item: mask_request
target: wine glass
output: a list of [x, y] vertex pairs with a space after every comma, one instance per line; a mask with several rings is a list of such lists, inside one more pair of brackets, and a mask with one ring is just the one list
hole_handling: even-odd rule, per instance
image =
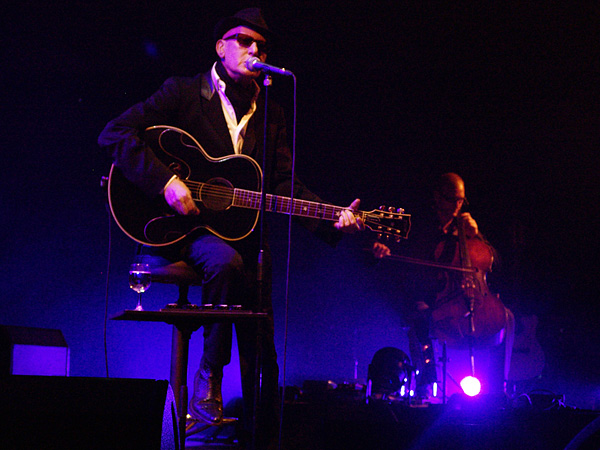
[[129, 272], [129, 285], [131, 289], [138, 293], [138, 302], [135, 308], [136, 311], [143, 311], [141, 301], [141, 297], [143, 292], [147, 291], [150, 286], [151, 282], [151, 273], [149, 264], [139, 263], [131, 264]]

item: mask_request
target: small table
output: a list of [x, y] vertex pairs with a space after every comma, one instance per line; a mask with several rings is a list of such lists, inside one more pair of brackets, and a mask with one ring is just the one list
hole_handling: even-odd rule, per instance
[[189, 343], [192, 333], [204, 325], [219, 322], [229, 322], [233, 323], [246, 320], [259, 320], [268, 318], [267, 313], [256, 313], [244, 310], [211, 310], [176, 308], [169, 308], [156, 311], [125, 310], [111, 317], [112, 320], [119, 320], [161, 322], [173, 325], [170, 380], [175, 395], [179, 424], [180, 450], [185, 450], [187, 406], [188, 393], [187, 382], [187, 371], [189, 351]]

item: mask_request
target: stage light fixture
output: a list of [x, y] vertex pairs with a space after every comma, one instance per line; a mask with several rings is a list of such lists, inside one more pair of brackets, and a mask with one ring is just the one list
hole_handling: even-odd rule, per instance
[[461, 380], [460, 385], [462, 389], [465, 394], [471, 397], [478, 395], [481, 391], [481, 384], [479, 380], [473, 376], [467, 376]]

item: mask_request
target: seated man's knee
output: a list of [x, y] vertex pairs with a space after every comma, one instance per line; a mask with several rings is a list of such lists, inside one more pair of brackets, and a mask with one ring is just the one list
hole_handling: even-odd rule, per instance
[[244, 268], [243, 259], [235, 250], [231, 249], [232, 251], [222, 252], [210, 261], [205, 267], [205, 276], [207, 280], [216, 277], [231, 281], [237, 281], [243, 279]]

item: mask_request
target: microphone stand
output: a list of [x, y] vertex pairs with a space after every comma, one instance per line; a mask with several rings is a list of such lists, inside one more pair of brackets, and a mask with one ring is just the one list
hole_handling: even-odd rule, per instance
[[[265, 89], [263, 145], [261, 168], [263, 176], [261, 178], [261, 195], [259, 221], [259, 250], [257, 262], [257, 312], [262, 312], [263, 307], [264, 283], [264, 249], [265, 233], [264, 220], [266, 209], [265, 172], [267, 165], [266, 154], [267, 156], [268, 104], [268, 96], [269, 88], [272, 84], [272, 77], [266, 73], [263, 81], [263, 85]], [[262, 322], [258, 321], [257, 326], [255, 364], [254, 395], [253, 401], [252, 424], [252, 437], [251, 450], [256, 449], [257, 424], [261, 387], [261, 352], [263, 327]]]
[[[263, 83], [265, 90], [264, 115], [263, 148], [261, 167], [263, 175], [261, 179], [261, 191], [259, 233], [259, 251], [257, 263], [257, 308], [260, 313], [264, 306], [264, 276], [265, 232], [264, 219], [266, 210], [266, 201], [267, 197], [264, 180], [267, 166], [268, 116], [268, 106], [269, 88], [272, 84], [270, 73], [289, 76], [295, 77], [291, 71], [279, 68], [262, 63], [255, 57], [245, 62], [248, 69], [254, 71], [258, 69], [265, 72]], [[259, 405], [261, 396], [261, 380], [262, 364], [261, 360], [263, 324], [261, 320], [257, 325], [255, 371], [255, 379], [252, 420], [253, 425], [251, 445], [251, 450], [256, 450], [257, 420], [260, 409]], [[292, 169], [290, 203], [290, 221], [293, 213], [294, 195], [294, 159], [292, 156]], [[278, 392], [278, 380], [275, 380], [276, 386]], [[280, 440], [281, 436], [281, 418], [280, 420]], [[289, 252], [288, 254], [288, 266], [289, 264]]]

